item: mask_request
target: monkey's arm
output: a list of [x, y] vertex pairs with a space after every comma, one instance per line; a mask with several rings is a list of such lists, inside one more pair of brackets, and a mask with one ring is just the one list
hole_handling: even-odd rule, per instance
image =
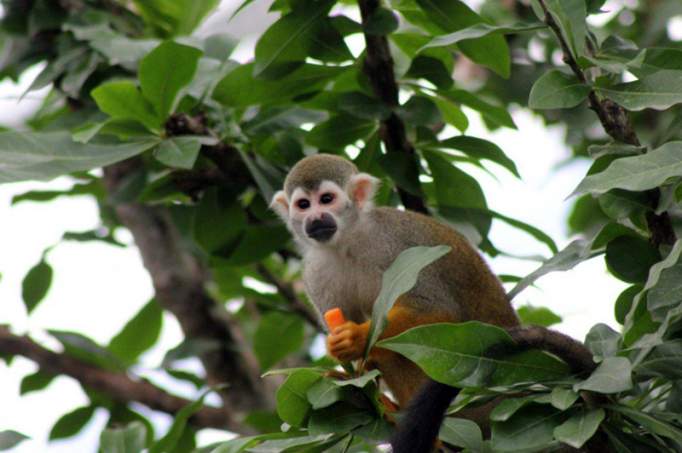
[[[375, 346], [370, 352], [367, 367], [379, 369], [386, 383], [401, 406], [405, 406], [416, 392], [427, 380], [426, 376], [419, 367], [398, 353]], [[416, 326], [441, 322], [457, 322], [451, 314], [444, 314], [419, 310], [414, 304], [407, 304], [407, 296], [402, 296], [388, 313], [388, 324], [380, 338], [388, 338], [399, 334], [406, 330]], [[370, 321], [360, 324], [349, 322], [345, 323], [332, 331], [327, 340], [329, 354], [341, 361], [348, 361], [361, 358], [365, 350], [369, 331]]]
[[[330, 355], [340, 361], [345, 362], [362, 358], [366, 347], [370, 325], [370, 320], [360, 324], [349, 321], [332, 330], [327, 339], [327, 348]], [[386, 328], [379, 339], [388, 338], [399, 334], [413, 327], [421, 325], [442, 322], [456, 322], [450, 315], [421, 311], [405, 303], [407, 296], [402, 296], [387, 314], [388, 323]], [[383, 355], [389, 351], [378, 348], [374, 348], [370, 353], [373, 358]]]

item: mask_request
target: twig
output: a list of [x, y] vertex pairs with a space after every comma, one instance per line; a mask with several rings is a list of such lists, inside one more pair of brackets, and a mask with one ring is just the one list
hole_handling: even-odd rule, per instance
[[[590, 107], [597, 115], [607, 134], [617, 141], [636, 146], [641, 145], [627, 112], [621, 105], [607, 98], [600, 99], [597, 93], [592, 89], [588, 95]], [[651, 234], [650, 241], [657, 247], [663, 244], [672, 245], [677, 239], [668, 213], [664, 212], [659, 215], [650, 210], [646, 215], [647, 224]], [[538, 0], [545, 16], [544, 21], [556, 36], [563, 52], [563, 60], [570, 68], [578, 80], [582, 83], [587, 84], [587, 78], [578, 64], [575, 56], [571, 53], [570, 48], [557, 23], [546, 5], [545, 0]], [[651, 207], [656, 210], [660, 197], [660, 189], [653, 189], [645, 192]]]
[[[56, 375], [67, 375], [75, 379], [85, 387], [103, 393], [121, 403], [138, 402], [154, 410], [175, 414], [192, 401], [171, 394], [145, 380], [135, 380], [123, 373], [108, 371], [66, 355], [53, 352], [41, 346], [28, 337], [13, 335], [7, 327], [0, 326], [0, 350], [3, 354], [20, 355], [33, 361], [39, 365], [41, 371]], [[206, 427], [241, 432], [244, 428], [238, 423], [234, 422], [225, 410], [205, 406], [192, 416], [191, 423], [198, 427]]]
[[[386, 37], [365, 33], [366, 51], [363, 68], [371, 83], [374, 93], [383, 103], [392, 108], [398, 107], [399, 103], [398, 94], [399, 90], [395, 78], [393, 68], [393, 62]], [[415, 149], [407, 138], [405, 125], [401, 118], [393, 111], [389, 117], [381, 122], [380, 135], [388, 154], [397, 153], [407, 156], [409, 165], [408, 172], [411, 178], [418, 182], [419, 171]], [[422, 197], [411, 193], [398, 186], [398, 193], [403, 204], [407, 209], [428, 214], [428, 210]], [[363, 24], [365, 24], [379, 6], [378, 0], [358, 0]]]
[[282, 281], [275, 275], [264, 265], [261, 262], [256, 265], [257, 272], [269, 283], [275, 286], [282, 297], [289, 302], [292, 309], [301, 316], [319, 331], [324, 330], [318, 318], [298, 296], [291, 285]]

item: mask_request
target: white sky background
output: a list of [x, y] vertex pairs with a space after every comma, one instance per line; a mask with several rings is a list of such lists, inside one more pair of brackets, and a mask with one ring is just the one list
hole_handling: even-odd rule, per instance
[[[0, 324], [11, 324], [15, 333], [27, 333], [49, 347], [59, 347], [44, 331], [48, 329], [79, 331], [104, 345], [152, 296], [151, 282], [134, 247], [123, 249], [97, 243], [61, 243], [47, 257], [55, 271], [53, 283], [48, 295], [28, 319], [21, 298], [21, 282], [27, 270], [37, 263], [44, 249], [58, 242], [64, 232], [89, 230], [99, 226], [96, 204], [88, 197], [69, 197], [46, 203], [24, 202], [10, 208], [11, 196], [30, 190], [69, 188], [70, 182], [65, 178], [46, 183], [31, 182], [0, 185]], [[489, 166], [497, 180], [482, 172], [472, 171], [482, 185], [491, 208], [534, 225], [549, 234], [561, 248], [571, 240], [566, 235], [565, 224], [572, 200], [563, 201], [584, 175], [589, 165], [587, 160], [564, 164], [570, 153], [563, 143], [562, 127], [545, 127], [539, 117], [517, 108], [513, 113], [518, 131], [504, 129], [491, 133], [483, 127], [476, 113], [467, 111], [471, 124], [467, 134], [488, 139], [499, 145], [517, 164], [522, 180], [493, 165]], [[10, 368], [0, 362], [0, 430], [13, 429], [30, 436], [32, 440], [20, 444], [13, 452], [88, 452], [97, 450], [99, 435], [107, 419], [106, 412], [100, 409], [86, 428], [75, 438], [47, 443], [48, 431], [62, 414], [88, 403], [76, 381], [65, 377], [56, 378], [46, 390], [19, 397], [19, 385], [22, 377], [37, 370], [33, 362], [17, 357]], [[546, 306], [564, 318], [556, 328], [581, 340], [593, 324], [603, 322], [617, 328], [613, 315], [613, 302], [625, 285], [608, 275], [602, 258], [596, 258], [567, 272], [553, 273], [540, 279], [536, 288], [529, 288], [514, 299], [515, 307], [527, 304]], [[235, 57], [242, 61], [248, 59], [255, 36], [277, 16], [266, 14], [268, 2], [258, 0], [227, 26], [226, 21], [237, 2], [226, 0], [201, 28], [203, 34], [224, 30], [243, 40]], [[37, 106], [42, 92], [31, 93], [19, 103], [17, 99], [38, 71], [34, 70], [17, 86], [7, 81], [0, 83], [0, 125], [16, 126]], [[520, 255], [549, 254], [548, 249], [526, 234], [495, 221], [490, 237], [500, 249]], [[170, 380], [152, 369], [159, 365], [164, 352], [181, 340], [180, 330], [174, 318], [165, 315], [162, 337], [158, 345], [143, 356], [144, 368], [138, 370], [165, 384]], [[526, 276], [538, 263], [502, 258], [489, 261], [495, 272]], [[158, 435], [164, 435], [171, 417], [156, 413], [152, 416]], [[190, 398], [198, 394], [188, 385], [171, 381], [173, 392]], [[199, 436], [200, 445], [228, 437], [223, 433], [207, 430]], [[195, 370], [198, 363], [189, 361], [184, 365]], [[129, 243], [129, 234], [122, 238]], [[142, 406], [139, 411], [149, 414]]]

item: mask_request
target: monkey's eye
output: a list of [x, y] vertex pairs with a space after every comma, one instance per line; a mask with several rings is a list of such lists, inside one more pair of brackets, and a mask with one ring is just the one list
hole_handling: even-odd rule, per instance
[[310, 207], [310, 201], [306, 199], [299, 199], [296, 203], [296, 204], [299, 209], [304, 210]]
[[321, 195], [320, 199], [320, 203], [323, 204], [329, 204], [333, 202], [334, 200], [334, 195], [331, 193], [325, 193]]

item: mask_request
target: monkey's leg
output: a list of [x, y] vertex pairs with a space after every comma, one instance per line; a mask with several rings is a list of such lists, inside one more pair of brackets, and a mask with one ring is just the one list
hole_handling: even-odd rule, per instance
[[[374, 347], [370, 352], [368, 364], [380, 370], [383, 378], [402, 408], [405, 407], [413, 396], [427, 380], [427, 377], [418, 366], [403, 356], [393, 351], [377, 347]], [[413, 327], [421, 325], [443, 322], [455, 322], [450, 315], [432, 312], [428, 313], [422, 312], [403, 303], [406, 296], [402, 296], [388, 314], [388, 325], [382, 334], [381, 339], [393, 337]]]

